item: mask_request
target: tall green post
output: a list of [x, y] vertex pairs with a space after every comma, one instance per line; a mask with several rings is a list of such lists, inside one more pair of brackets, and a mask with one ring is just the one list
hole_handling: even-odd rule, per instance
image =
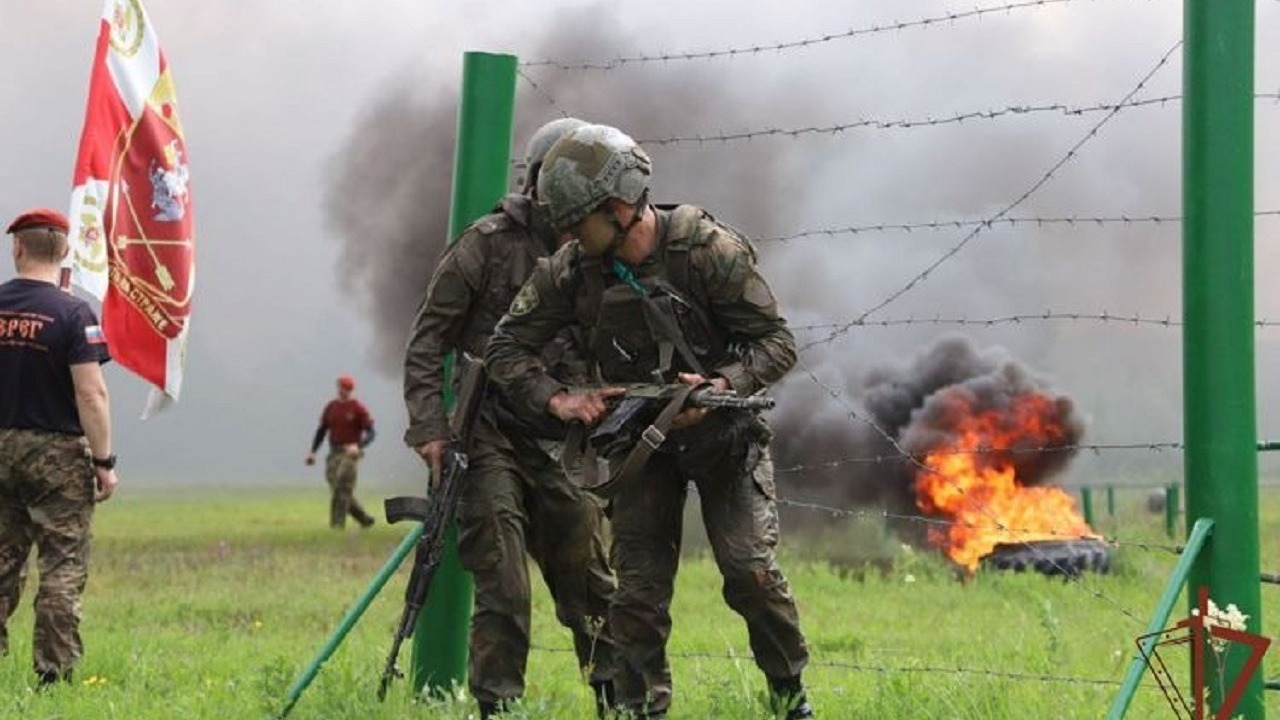
[[[449, 235], [452, 242], [473, 221], [490, 211], [508, 188], [518, 58], [511, 55], [468, 52], [464, 54], [461, 100], [458, 117]], [[447, 547], [434, 579], [429, 596], [414, 631], [411, 677], [415, 690], [445, 691], [464, 682], [473, 589], [470, 576], [463, 568], [457, 552], [456, 524], [450, 529]], [[453, 398], [450, 392], [446, 397], [446, 405], [452, 405]]]
[[1093, 506], [1093, 489], [1089, 486], [1084, 486], [1080, 489], [1081, 494], [1082, 512], [1086, 523], [1092, 527], [1096, 524], [1095, 522]]
[[[1210, 596], [1221, 608], [1232, 602], [1249, 616], [1248, 631], [1261, 633], [1254, 345], [1253, 201], [1255, 0], [1184, 0], [1183, 218], [1184, 398], [1185, 470], [1188, 530], [1200, 517], [1214, 520], [1215, 531], [1194, 564], [1187, 589], [1188, 605], [1194, 607], [1198, 587], [1208, 586]], [[1265, 715], [1262, 677], [1254, 676], [1237, 711], [1245, 720], [1261, 720]], [[1224, 698], [1216, 678], [1214, 653], [1208, 653], [1209, 707], [1216, 712]], [[1226, 653], [1225, 674], [1229, 686], [1243, 666], [1247, 652]]]

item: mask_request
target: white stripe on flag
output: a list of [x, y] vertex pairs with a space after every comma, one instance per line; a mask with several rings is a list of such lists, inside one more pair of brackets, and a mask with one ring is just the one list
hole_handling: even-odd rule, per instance
[[100, 301], [104, 298], [108, 287], [107, 248], [102, 216], [109, 189], [108, 181], [99, 179], [89, 179], [84, 185], [74, 188], [72, 193], [69, 241], [69, 251], [63, 265], [71, 267], [73, 284], [87, 291]]
[[141, 115], [147, 100], [161, 75], [160, 48], [157, 36], [141, 3], [136, 0], [106, 0], [103, 12], [103, 18], [111, 29], [111, 40], [108, 45], [107, 64], [119, 95], [132, 117], [136, 119]]

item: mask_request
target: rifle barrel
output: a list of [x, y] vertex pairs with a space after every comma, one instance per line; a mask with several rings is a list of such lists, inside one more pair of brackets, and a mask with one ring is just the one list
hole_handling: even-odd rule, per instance
[[739, 396], [730, 392], [698, 391], [690, 395], [687, 405], [697, 407], [742, 409], [751, 410], [766, 410], [774, 408], [776, 403], [772, 397], [764, 395]]

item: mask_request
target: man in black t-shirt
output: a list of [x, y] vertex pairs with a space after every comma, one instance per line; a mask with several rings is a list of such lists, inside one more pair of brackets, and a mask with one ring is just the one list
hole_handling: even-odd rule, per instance
[[18, 277], [0, 285], [0, 656], [8, 652], [7, 623], [19, 599], [21, 574], [33, 544], [36, 549], [40, 584], [35, 598], [34, 669], [42, 686], [69, 679], [84, 650], [79, 633], [80, 600], [87, 578], [87, 554], [94, 503], [108, 500], [117, 485], [111, 443], [109, 400], [101, 365], [110, 359], [100, 325], [88, 304], [57, 287], [60, 265], [67, 252], [68, 220], [56, 211], [40, 209], [19, 215], [5, 232], [14, 236], [12, 254]]

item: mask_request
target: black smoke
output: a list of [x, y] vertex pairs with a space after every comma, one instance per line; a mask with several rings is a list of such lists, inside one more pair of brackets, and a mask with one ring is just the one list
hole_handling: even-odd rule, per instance
[[[431, 275], [446, 245], [459, 79], [437, 75], [427, 78], [401, 77], [388, 82], [373, 98], [342, 147], [332, 156], [325, 205], [327, 223], [341, 244], [339, 287], [362, 307], [374, 328], [375, 346], [370, 350], [378, 367], [392, 377], [399, 375], [408, 328]], [[641, 141], [666, 139], [693, 128], [716, 127], [728, 111], [782, 121], [810, 116], [823, 104], [821, 98], [788, 96], [788, 105], [780, 111], [771, 88], [737, 83], [731, 69], [686, 67], [675, 73], [666, 68], [628, 70], [624, 73], [542, 72], [531, 66], [517, 83], [517, 113], [512, 158], [521, 158], [527, 138], [539, 125], [565, 114], [617, 126]], [[777, 235], [798, 224], [786, 195], [799, 181], [792, 173], [806, 156], [802, 145], [773, 142], [673, 147], [654, 142], [645, 145], [654, 161], [653, 201], [697, 204], [753, 236]], [[642, 47], [642, 40], [611, 31], [607, 47], [598, 40], [600, 25], [623, 26], [610, 21], [612, 6], [602, 6], [592, 13], [575, 13], [551, 24], [537, 56], [554, 56], [567, 47], [586, 56], [612, 56]], [[514, 166], [509, 183], [514, 188], [520, 171]]]
[[1025, 394], [1038, 393], [1051, 399], [1044, 416], [1063, 431], [1042, 447], [1011, 447], [1009, 451], [982, 455], [983, 462], [1013, 465], [1022, 484], [1030, 486], [1046, 483], [1067, 467], [1085, 430], [1085, 421], [1069, 397], [1055, 390], [1050, 382], [999, 347], [979, 348], [970, 338], [953, 334], [940, 338], [903, 363], [877, 366], [856, 378], [848, 368], [845, 387], [838, 389], [851, 399], [835, 402], [815, 383], [789, 382], [775, 421], [780, 435], [774, 446], [778, 466], [797, 495], [807, 499], [844, 506], [877, 506], [894, 514], [917, 515], [914, 487], [921, 454], [949, 444], [959, 399], [967, 412], [1003, 411]]

